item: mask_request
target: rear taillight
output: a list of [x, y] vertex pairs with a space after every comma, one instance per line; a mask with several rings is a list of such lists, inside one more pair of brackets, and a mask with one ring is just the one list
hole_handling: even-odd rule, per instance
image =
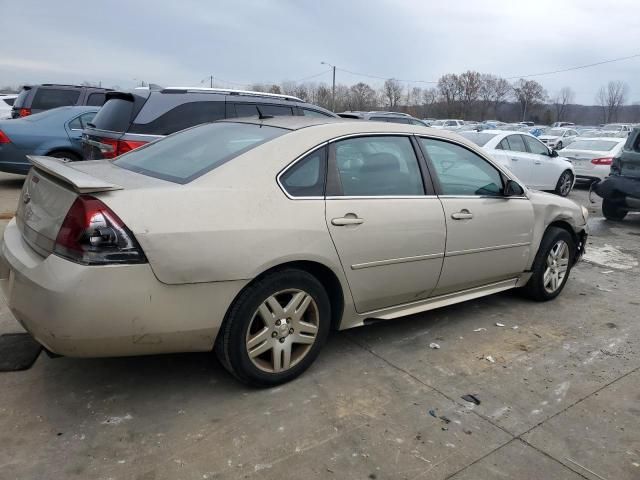
[[7, 144], [11, 142], [8, 136], [1, 130], [0, 131], [0, 144]]
[[613, 157], [608, 157], [604, 158], [596, 158], [591, 160], [591, 163], [595, 165], [611, 165], [613, 161]]
[[19, 117], [24, 117], [28, 116], [32, 114], [32, 112], [30, 108], [20, 108], [19, 111]]
[[100, 148], [103, 158], [111, 159], [129, 151], [136, 149], [148, 143], [144, 141], [122, 140], [119, 140], [108, 138], [101, 138], [97, 141], [102, 144]]
[[92, 196], [80, 195], [74, 202], [68, 212], [58, 233], [54, 249], [54, 253], [77, 263], [89, 265], [145, 263], [146, 257], [132, 234], [119, 217], [102, 202]]

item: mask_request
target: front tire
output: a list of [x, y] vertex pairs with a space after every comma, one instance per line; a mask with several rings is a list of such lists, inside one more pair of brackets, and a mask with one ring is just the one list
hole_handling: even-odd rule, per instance
[[549, 227], [543, 237], [533, 265], [533, 273], [527, 284], [522, 289], [527, 296], [536, 301], [547, 301], [556, 298], [563, 289], [567, 282], [576, 252], [576, 246], [572, 237], [566, 230], [556, 227]]
[[269, 274], [250, 285], [240, 294], [229, 311], [218, 336], [215, 347], [216, 354], [226, 369], [244, 383], [258, 387], [270, 387], [290, 381], [305, 371], [315, 360], [328, 335], [331, 321], [331, 311], [329, 298], [323, 286], [313, 275], [301, 270], [288, 269]]
[[561, 150], [563, 148], [563, 144], [561, 140], [560, 142], [558, 142], [555, 149], [557, 150]]
[[604, 216], [607, 220], [620, 221], [624, 219], [628, 212], [623, 208], [614, 202], [608, 199], [603, 199], [602, 206], [602, 211]]
[[568, 196], [571, 191], [573, 186], [574, 180], [573, 174], [569, 170], [565, 170], [561, 175], [558, 180], [555, 190], [555, 193], [560, 196], [564, 197]]

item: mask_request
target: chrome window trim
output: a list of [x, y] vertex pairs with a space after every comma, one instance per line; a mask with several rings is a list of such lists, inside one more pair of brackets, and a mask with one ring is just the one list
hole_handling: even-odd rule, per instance
[[518, 199], [529, 199], [525, 196], [510, 196], [494, 195], [496, 196], [488, 195], [440, 195], [439, 198], [444, 199], [501, 199], [505, 200]]
[[357, 270], [367, 268], [396, 264], [413, 262], [426, 260], [440, 258], [442, 258], [446, 255], [443, 253], [437, 253], [435, 254], [428, 254], [409, 257], [405, 257], [389, 259], [377, 261], [368, 262], [357, 264], [351, 265], [351, 270]]
[[297, 157], [286, 166], [278, 173], [276, 177], [276, 181], [279, 187], [286, 197], [292, 200], [316, 200], [320, 199], [323, 200], [326, 198], [323, 196], [294, 196], [288, 193], [286, 189], [281, 182], [281, 177], [290, 169], [294, 167], [297, 163], [305, 158], [310, 154], [321, 148], [328, 146], [329, 140], [322, 143], [313, 147]]
[[416, 196], [408, 195], [404, 196], [400, 195], [389, 195], [385, 196], [381, 195], [379, 196], [327, 196], [325, 200], [351, 200], [358, 199], [363, 200], [386, 199], [386, 200], [393, 199], [436, 199], [439, 198], [435, 195], [414, 195]]

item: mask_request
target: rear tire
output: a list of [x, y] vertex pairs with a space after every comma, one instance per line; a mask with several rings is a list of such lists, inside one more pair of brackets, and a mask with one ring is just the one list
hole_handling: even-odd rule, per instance
[[48, 154], [47, 156], [57, 158], [65, 158], [71, 161], [80, 161], [81, 159], [78, 155], [72, 152], [64, 151], [56, 151]]
[[315, 360], [329, 333], [331, 321], [331, 310], [329, 298], [322, 284], [312, 275], [302, 270], [286, 269], [269, 274], [247, 287], [233, 303], [219, 332], [215, 347], [216, 354], [225, 368], [243, 383], [258, 387], [270, 387], [290, 381], [305, 371]]
[[576, 246], [572, 237], [566, 230], [556, 227], [549, 227], [543, 237], [533, 265], [533, 273], [527, 284], [522, 288], [522, 292], [531, 299], [538, 301], [548, 301], [557, 297], [563, 289], [569, 277], [576, 251]]
[[559, 178], [554, 192], [558, 195], [564, 197], [568, 196], [571, 191], [573, 187], [574, 179], [573, 174], [568, 169], [561, 174]]
[[628, 211], [618, 205], [614, 202], [608, 199], [604, 199], [602, 203], [602, 210], [604, 217], [608, 220], [616, 221], [620, 221], [624, 219], [628, 212]]

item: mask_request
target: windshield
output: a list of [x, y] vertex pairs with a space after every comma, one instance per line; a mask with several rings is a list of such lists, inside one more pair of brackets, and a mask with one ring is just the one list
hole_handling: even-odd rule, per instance
[[284, 134], [289, 130], [255, 124], [229, 123], [223, 122], [197, 126], [167, 137], [140, 149], [132, 151], [118, 158], [114, 163], [123, 168], [146, 175], [181, 184], [188, 183], [209, 171], [265, 142]]
[[559, 129], [551, 129], [547, 131], [546, 130], [544, 134], [550, 136], [562, 136], [565, 132], [565, 130]]
[[609, 151], [616, 147], [620, 142], [609, 141], [605, 140], [577, 140], [572, 142], [570, 146], [570, 150], [576, 150], [599, 151]]
[[603, 130], [620, 130], [622, 127], [622, 125], [618, 124], [608, 124], [603, 127]]
[[475, 143], [477, 145], [481, 147], [485, 145], [493, 138], [498, 134], [483, 133], [479, 132], [466, 131], [462, 131], [460, 135]]

